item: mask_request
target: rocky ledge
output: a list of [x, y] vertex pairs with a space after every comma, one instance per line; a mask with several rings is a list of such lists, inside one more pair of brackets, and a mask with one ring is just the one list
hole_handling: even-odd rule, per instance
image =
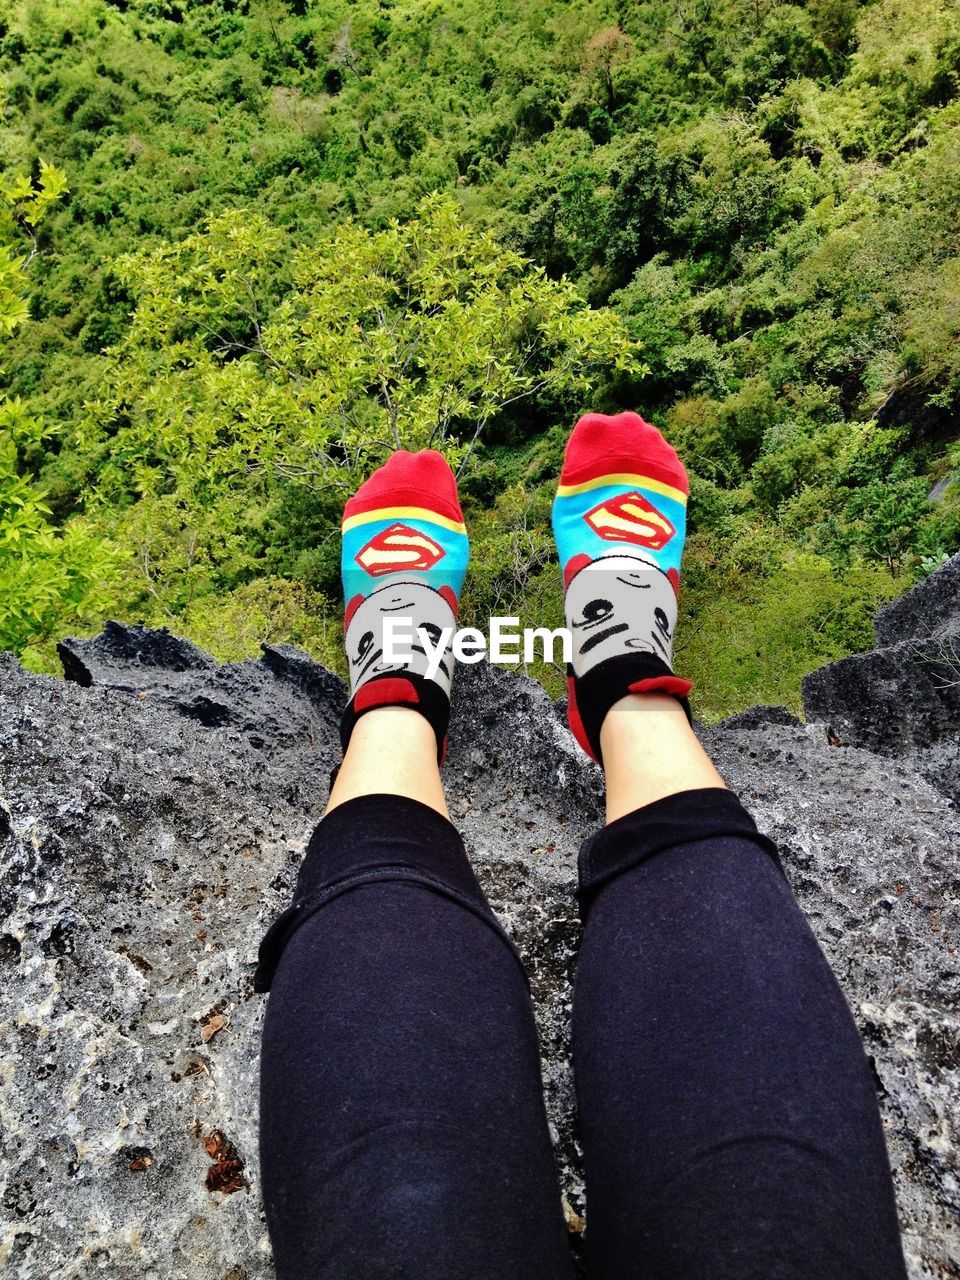
[[[251, 991], [256, 949], [264, 928], [286, 900], [338, 754], [335, 726], [343, 691], [338, 680], [295, 649], [265, 645], [261, 659], [222, 666], [170, 633], [110, 624], [98, 638], [61, 645], [66, 681], [29, 675], [7, 654], [0, 665], [0, 1272], [20, 1280], [64, 1280], [95, 1275], [180, 1280], [259, 1280], [273, 1274], [257, 1182], [257, 1047], [264, 1002]], [[877, 619], [878, 650], [824, 668], [806, 681], [806, 724], [775, 708], [759, 708], [700, 732], [724, 775], [780, 846], [791, 882], [848, 995], [872, 1059], [892, 1158], [911, 1277], [960, 1277], [960, 1038], [958, 743], [960, 736], [960, 556]], [[600, 775], [577, 749], [543, 690], [527, 679], [482, 666], [459, 672], [447, 781], [452, 807], [489, 896], [525, 955], [538, 1005], [548, 1095], [574, 1246], [585, 1218], [566, 1039], [579, 928], [572, 894], [578, 845], [601, 814]]]

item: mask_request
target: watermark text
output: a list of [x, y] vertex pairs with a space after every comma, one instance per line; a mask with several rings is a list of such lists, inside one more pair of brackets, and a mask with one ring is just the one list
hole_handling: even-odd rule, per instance
[[383, 621], [384, 632], [383, 661], [391, 665], [407, 664], [413, 657], [413, 648], [415, 641], [427, 656], [426, 678], [435, 677], [447, 652], [451, 651], [456, 661], [468, 664], [477, 663], [487, 656], [492, 663], [511, 666], [536, 662], [538, 646], [543, 661], [550, 663], [571, 663], [573, 646], [571, 632], [565, 627], [551, 629], [540, 627], [519, 629], [519, 617], [494, 617], [490, 619], [489, 638], [479, 628], [415, 627], [412, 618], [386, 617]]

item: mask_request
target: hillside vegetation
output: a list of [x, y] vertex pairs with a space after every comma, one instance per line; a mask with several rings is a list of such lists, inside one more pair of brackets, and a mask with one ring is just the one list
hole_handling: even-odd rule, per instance
[[[960, 16], [957, 0], [685, 0], [609, 3], [394, 0], [9, 0], [0, 12], [0, 173], [0, 642], [43, 670], [64, 630], [91, 631], [108, 615], [169, 625], [226, 659], [255, 652], [261, 638], [294, 640], [335, 666], [339, 661], [338, 513], [347, 492], [391, 447], [437, 445], [457, 467], [474, 550], [463, 620], [510, 613], [542, 626], [562, 620], [548, 508], [567, 430], [583, 409], [635, 407], [662, 427], [687, 463], [693, 485], [677, 667], [696, 682], [699, 714], [714, 717], [760, 700], [797, 705], [802, 673], [871, 642], [870, 615], [960, 546]], [[560, 672], [534, 671], [557, 693]]]

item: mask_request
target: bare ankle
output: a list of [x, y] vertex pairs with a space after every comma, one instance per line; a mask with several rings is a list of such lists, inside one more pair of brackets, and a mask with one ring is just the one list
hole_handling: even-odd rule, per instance
[[615, 703], [605, 717], [601, 731], [601, 744], [606, 783], [606, 814], [608, 823], [638, 808], [681, 791], [725, 786], [688, 722], [682, 706], [670, 695], [652, 693], [629, 695]]

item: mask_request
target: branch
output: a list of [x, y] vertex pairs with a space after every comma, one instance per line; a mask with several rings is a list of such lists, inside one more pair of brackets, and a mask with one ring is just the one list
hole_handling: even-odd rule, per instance
[[140, 566], [147, 581], [149, 593], [155, 598], [163, 611], [171, 621], [176, 621], [176, 616], [167, 606], [156, 589], [155, 580], [151, 574], [149, 550], [147, 546], [142, 544]]
[[459, 466], [456, 473], [457, 480], [461, 477], [472, 454], [475, 445], [483, 429], [489, 420], [489, 413], [480, 417], [472, 437], [466, 453]]

